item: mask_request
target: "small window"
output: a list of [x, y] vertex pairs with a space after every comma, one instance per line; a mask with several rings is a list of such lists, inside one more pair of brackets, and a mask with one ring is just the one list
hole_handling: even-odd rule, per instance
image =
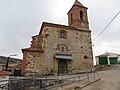
[[60, 32], [60, 38], [65, 38], [65, 33], [64, 32]]
[[67, 39], [67, 31], [63, 30], [61, 30], [57, 33], [59, 34], [58, 37], [59, 38]]
[[86, 55], [85, 54], [84, 59], [88, 59], [88, 56]]
[[84, 17], [83, 12], [83, 11], [80, 11], [80, 20], [83, 20], [83, 15]]

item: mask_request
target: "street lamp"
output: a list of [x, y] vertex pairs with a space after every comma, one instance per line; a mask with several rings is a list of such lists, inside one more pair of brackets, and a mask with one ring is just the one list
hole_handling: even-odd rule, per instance
[[5, 70], [7, 71], [9, 61], [10, 57], [11, 56], [17, 56], [17, 54], [13, 54], [15, 55], [10, 55], [7, 57], [6, 69]]

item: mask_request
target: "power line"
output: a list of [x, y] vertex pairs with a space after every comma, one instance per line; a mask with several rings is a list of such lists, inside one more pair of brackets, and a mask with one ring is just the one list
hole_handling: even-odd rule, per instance
[[120, 10], [113, 18], [105, 27], [104, 29], [103, 27], [103, 29], [96, 37], [93, 41], [94, 41], [105, 31], [114, 20], [119, 14], [120, 12]]

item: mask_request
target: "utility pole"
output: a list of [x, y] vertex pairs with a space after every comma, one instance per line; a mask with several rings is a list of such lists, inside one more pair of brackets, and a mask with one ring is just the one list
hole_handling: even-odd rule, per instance
[[15, 55], [9, 55], [7, 58], [7, 61], [5, 70], [7, 71], [9, 61], [10, 57], [11, 56], [17, 56], [17, 54], [13, 54]]

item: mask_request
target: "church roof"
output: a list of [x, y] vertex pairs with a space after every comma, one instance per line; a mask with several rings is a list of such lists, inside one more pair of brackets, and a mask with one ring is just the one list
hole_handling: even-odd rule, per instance
[[84, 7], [78, 0], [75, 0], [74, 4], [72, 5], [76, 5]]
[[91, 30], [83, 28], [78, 28], [80, 29], [70, 26], [69, 26], [58, 24], [51, 23], [45, 22], [43, 22], [41, 27], [39, 35], [42, 33], [44, 26], [48, 26], [53, 27], [66, 29], [79, 31], [90, 32], [91, 32]]
[[69, 11], [68, 10], [68, 14], [72, 9], [74, 6], [82, 7], [87, 9], [88, 8], [84, 6], [77, 0], [75, 0], [74, 4], [73, 5]]

